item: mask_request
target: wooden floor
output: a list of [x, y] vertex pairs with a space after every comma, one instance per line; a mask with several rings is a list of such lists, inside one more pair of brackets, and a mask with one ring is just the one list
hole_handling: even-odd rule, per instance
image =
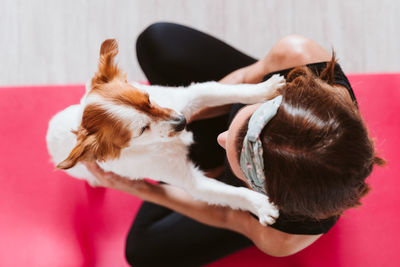
[[110, 37], [118, 38], [120, 45], [119, 64], [127, 71], [129, 80], [145, 78], [137, 63], [134, 47], [136, 37], [148, 25], [157, 21], [168, 21], [182, 23], [212, 34], [255, 57], [262, 57], [274, 43], [285, 35], [295, 33], [302, 34], [315, 40], [328, 49], [334, 48], [345, 72], [387, 72], [400, 71], [400, 0], [361, 0], [357, 1], [345, 0], [250, 0], [246, 1], [240, 0], [117, 0], [113, 1], [99, 0], [0, 0], [0, 85], [82, 83], [91, 78], [96, 67], [99, 47], [103, 40]]

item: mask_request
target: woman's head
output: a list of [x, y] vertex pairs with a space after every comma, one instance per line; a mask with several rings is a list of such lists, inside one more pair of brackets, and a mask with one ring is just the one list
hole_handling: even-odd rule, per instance
[[[346, 209], [358, 205], [360, 198], [370, 190], [364, 179], [371, 173], [373, 164], [383, 164], [383, 160], [375, 156], [374, 148], [358, 110], [349, 99], [347, 92], [335, 88], [333, 71], [335, 63], [334, 58], [318, 78], [310, 72], [308, 68], [302, 67], [292, 70], [287, 77], [287, 84], [276, 93], [283, 95], [283, 101], [275, 117], [271, 119], [260, 134], [260, 138], [263, 144], [263, 153], [266, 181], [266, 191], [270, 199], [286, 214], [303, 215], [319, 219], [340, 214]], [[233, 171], [238, 177], [245, 180], [238, 164], [244, 137], [247, 131], [247, 126], [249, 118], [259, 105], [252, 105], [244, 108], [238, 113], [227, 132], [226, 141], [227, 156]], [[224, 142], [224, 136], [219, 136], [220, 144]]]

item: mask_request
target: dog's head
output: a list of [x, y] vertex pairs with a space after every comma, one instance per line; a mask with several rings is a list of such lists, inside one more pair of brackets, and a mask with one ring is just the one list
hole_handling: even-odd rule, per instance
[[139, 145], [143, 145], [167, 140], [183, 129], [185, 125], [185, 117], [170, 109], [161, 107], [151, 102], [147, 93], [139, 90], [127, 82], [126, 76], [115, 63], [114, 59], [118, 52], [118, 45], [115, 39], [108, 39], [101, 44], [100, 57], [97, 71], [91, 81], [90, 87], [82, 104], [84, 106], [81, 123], [78, 129], [73, 131], [77, 137], [77, 143], [66, 159], [56, 166], [61, 169], [68, 169], [76, 165], [81, 160], [97, 160], [101, 161], [118, 158], [122, 149]]

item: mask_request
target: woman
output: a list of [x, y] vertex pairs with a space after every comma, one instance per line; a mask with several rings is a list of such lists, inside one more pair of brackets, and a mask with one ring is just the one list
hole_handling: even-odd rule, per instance
[[[367, 193], [369, 188], [364, 181], [371, 171], [374, 164], [383, 164], [383, 160], [375, 156], [374, 148], [360, 117], [352, 89], [340, 67], [325, 49], [305, 37], [293, 35], [285, 37], [275, 44], [265, 57], [258, 61], [238, 51], [213, 37], [187, 27], [170, 23], [159, 23], [149, 26], [137, 39], [137, 54], [140, 65], [151, 84], [177, 86], [218, 79], [221, 83], [258, 83], [279, 72], [287, 78], [287, 85], [275, 94], [284, 96], [277, 115], [269, 121], [259, 136], [262, 142], [265, 180], [265, 190], [270, 198], [280, 208], [280, 216], [274, 225], [264, 227], [250, 213], [223, 207], [211, 206], [195, 200], [184, 191], [166, 184], [151, 184], [144, 181], [131, 181], [111, 173], [104, 173], [95, 163], [87, 165], [103, 186], [118, 189], [139, 197], [144, 201], [135, 219], [127, 239], [126, 256], [129, 263], [135, 266], [200, 266], [253, 244], [265, 253], [275, 256], [286, 256], [298, 252], [314, 242], [334, 225], [344, 210], [359, 204], [359, 199]], [[249, 186], [249, 182], [239, 163], [250, 118], [261, 104], [245, 106], [236, 104], [205, 110], [191, 118], [187, 128], [193, 132], [196, 143], [191, 148], [189, 157], [212, 177], [235, 186]], [[292, 68], [304, 65], [308, 67]]]

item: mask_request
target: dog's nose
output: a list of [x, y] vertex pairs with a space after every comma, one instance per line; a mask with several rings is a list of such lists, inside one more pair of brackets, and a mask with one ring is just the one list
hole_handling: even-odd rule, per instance
[[178, 115], [177, 117], [173, 118], [172, 122], [171, 122], [173, 126], [175, 131], [181, 131], [185, 128], [186, 124], [186, 118], [182, 115]]

